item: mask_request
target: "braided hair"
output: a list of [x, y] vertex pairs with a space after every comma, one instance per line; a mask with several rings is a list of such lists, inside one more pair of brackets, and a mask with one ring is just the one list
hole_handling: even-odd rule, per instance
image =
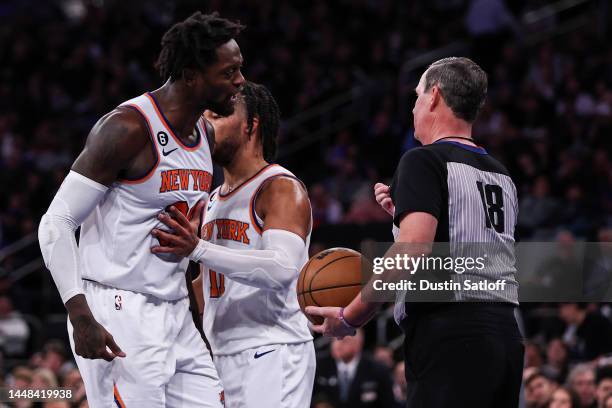
[[220, 17], [217, 12], [210, 14], [204, 14], [200, 12], [196, 12], [185, 20], [174, 25], [163, 35], [161, 43], [161, 51], [155, 65], [164, 81], [168, 80], [173, 81], [182, 77], [184, 68], [197, 68], [201, 69], [216, 62], [217, 58], [216, 49], [237, 36], [245, 27], [238, 22], [234, 22]]
[[256, 116], [259, 120], [258, 124], [259, 134], [263, 150], [263, 158], [268, 162], [272, 162], [276, 156], [277, 146], [277, 137], [279, 132], [280, 120], [280, 112], [277, 103], [268, 89], [262, 85], [247, 81], [244, 85], [240, 93], [244, 102], [247, 119], [247, 125], [249, 133], [253, 130], [253, 120]]

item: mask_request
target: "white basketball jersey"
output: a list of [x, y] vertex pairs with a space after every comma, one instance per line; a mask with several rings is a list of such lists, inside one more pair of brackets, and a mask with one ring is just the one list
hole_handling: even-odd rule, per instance
[[169, 229], [156, 218], [167, 206], [178, 203], [177, 208], [192, 209], [199, 200], [207, 200], [212, 182], [212, 160], [203, 119], [198, 120], [196, 128], [198, 136], [195, 146], [187, 146], [176, 136], [151, 94], [147, 93], [119, 105], [132, 108], [141, 114], [148, 126], [151, 145], [145, 148], [152, 148], [157, 158], [155, 166], [145, 175], [137, 180], [119, 180], [112, 185], [103, 199], [81, 226], [79, 247], [82, 263], [83, 278], [116, 288], [149, 294], [165, 300], [176, 300], [187, 296], [185, 273], [188, 263], [187, 258], [180, 260], [173, 256], [152, 254], [151, 247], [158, 244], [158, 240], [151, 235], [152, 228]]
[[[306, 318], [300, 310], [296, 295], [297, 273], [287, 291], [268, 290], [245, 285], [231, 280], [203, 265], [202, 270], [205, 303], [203, 321], [204, 331], [211, 345], [212, 351], [215, 355], [223, 355], [234, 354], [252, 348], [273, 344], [286, 344], [299, 343], [312, 340]], [[262, 249], [262, 221], [255, 212], [255, 201], [263, 183], [271, 178], [280, 177], [295, 177], [292, 173], [278, 165], [273, 164], [265, 167], [229, 194], [221, 195], [218, 188], [211, 193], [204, 220], [202, 231], [203, 239], [225, 247], [236, 249]], [[300, 267], [308, 261], [309, 232]]]

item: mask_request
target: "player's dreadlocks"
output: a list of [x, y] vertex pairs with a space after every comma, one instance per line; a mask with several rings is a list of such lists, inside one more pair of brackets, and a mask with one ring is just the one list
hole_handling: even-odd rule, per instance
[[238, 22], [234, 22], [219, 17], [217, 12], [210, 14], [204, 14], [198, 11], [185, 20], [174, 25], [164, 34], [161, 43], [162, 50], [155, 64], [165, 82], [169, 77], [172, 82], [182, 77], [184, 68], [202, 68], [216, 62], [216, 48], [237, 36], [245, 27]]
[[277, 103], [268, 89], [262, 85], [247, 81], [240, 92], [244, 101], [246, 109], [248, 131], [251, 132], [253, 127], [253, 121], [254, 117], [259, 117], [259, 131], [263, 148], [263, 158], [268, 162], [273, 161], [276, 155], [277, 145], [277, 136], [279, 132], [280, 116], [280, 112]]

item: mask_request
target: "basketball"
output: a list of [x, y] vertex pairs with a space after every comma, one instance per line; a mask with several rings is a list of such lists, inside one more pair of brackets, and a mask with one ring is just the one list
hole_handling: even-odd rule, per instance
[[[361, 261], [362, 257], [359, 252], [345, 248], [331, 248], [314, 255], [301, 270], [297, 285], [298, 302], [303, 313], [307, 306], [323, 306], [346, 307], [361, 290]], [[314, 324], [323, 324], [323, 318], [319, 316], [311, 316], [306, 314], [307, 318]]]

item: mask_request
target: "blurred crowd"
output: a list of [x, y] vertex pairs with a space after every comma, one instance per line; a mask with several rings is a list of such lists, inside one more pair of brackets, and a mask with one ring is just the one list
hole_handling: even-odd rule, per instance
[[[9, 405], [18, 408], [76, 408], [87, 407], [84, 385], [79, 371], [75, 366], [64, 342], [57, 340], [51, 340], [44, 344], [41, 350], [34, 353], [22, 364], [5, 369], [2, 359], [0, 365], [3, 374], [0, 378], [0, 387], [6, 387], [16, 390], [39, 389], [56, 389], [60, 387], [64, 388], [70, 397], [68, 401], [53, 401], [45, 402], [19, 401]], [[0, 407], [6, 406], [0, 402]]]
[[[459, 0], [404, 1], [388, 0], [289, 1], [212, 0], [205, 7], [248, 25], [239, 41], [245, 60], [244, 74], [248, 79], [266, 84], [279, 102], [285, 120], [304, 113], [337, 95], [353, 94], [358, 120], [279, 159], [305, 181], [309, 188], [315, 222], [316, 249], [326, 247], [325, 237], [316, 235], [317, 229], [334, 225], [390, 223], [390, 218], [373, 200], [372, 187], [376, 181], [389, 181], [402, 153], [416, 146], [412, 128], [413, 89], [427, 64], [410, 68], [409, 60], [439, 47], [459, 43], [462, 55], [471, 55], [489, 74], [489, 97], [474, 130], [475, 140], [507, 166], [518, 188], [520, 204], [517, 236], [523, 240], [612, 241], [612, 172], [609, 137], [612, 129], [612, 53], [607, 23], [610, 11], [593, 0], [584, 11], [592, 23], [555, 35], [533, 35], [562, 23], [563, 15], [526, 28], [520, 16], [547, 1]], [[203, 7], [200, 1], [169, 2], [158, 0], [144, 2], [59, 0], [49, 1], [4, 1], [0, 6], [0, 184], [0, 249], [32, 233], [97, 119], [123, 101], [162, 84], [153, 68], [162, 34], [170, 24]], [[611, 312], [607, 305], [542, 305], [523, 307], [527, 344], [523, 397], [525, 407], [611, 407], [612, 376], [605, 356], [612, 351]], [[82, 393], [82, 382], [71, 361], [65, 338], [41, 344], [37, 336], [52, 337], [55, 333], [31, 318], [62, 309], [50, 280], [42, 270], [14, 283], [7, 273], [40, 255], [34, 245], [12, 257], [0, 257], [0, 347], [5, 364], [0, 364], [0, 383], [19, 386], [64, 385]], [[328, 351], [320, 354], [313, 404], [319, 408], [400, 405], [406, 390], [400, 351], [365, 341], [363, 333], [354, 338], [332, 342]], [[285, 122], [281, 137], [283, 145], [330, 125], [341, 112], [331, 109], [304, 123], [300, 133]], [[41, 300], [45, 295], [54, 300], [54, 307]], [[579, 401], [562, 405], [561, 400]]]

